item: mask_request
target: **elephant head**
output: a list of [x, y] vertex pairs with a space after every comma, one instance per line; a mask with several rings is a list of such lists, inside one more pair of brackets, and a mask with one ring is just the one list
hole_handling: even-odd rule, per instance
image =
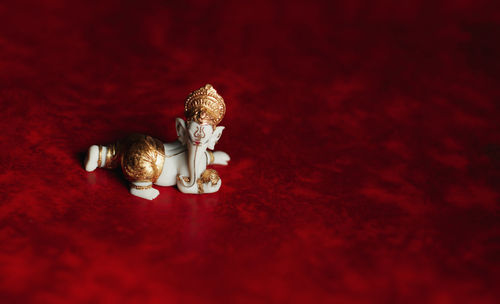
[[176, 118], [176, 128], [179, 139], [180, 142], [186, 145], [187, 149], [187, 157], [189, 173], [189, 176], [180, 176], [177, 185], [182, 192], [191, 192], [190, 188], [197, 188], [196, 181], [205, 170], [206, 168], [206, 159], [205, 152], [207, 148], [212, 150], [221, 136], [224, 127], [222, 126], [213, 127], [212, 125], [208, 124], [199, 123], [195, 121], [189, 121], [186, 123], [182, 118]]
[[216, 126], [222, 119], [225, 113], [225, 105], [222, 98], [215, 90], [212, 86], [208, 84], [189, 95], [185, 104], [185, 111], [187, 122], [180, 118], [176, 118], [176, 129], [179, 141], [187, 146], [188, 153], [187, 157], [189, 173], [189, 176], [179, 176], [177, 183], [178, 188], [183, 192], [190, 193], [197, 193], [197, 186], [196, 181], [206, 169], [206, 161], [205, 152], [207, 148], [212, 150], [221, 136], [224, 126]]

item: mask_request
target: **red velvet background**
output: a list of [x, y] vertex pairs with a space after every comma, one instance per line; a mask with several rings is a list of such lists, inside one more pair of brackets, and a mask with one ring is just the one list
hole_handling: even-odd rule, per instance
[[[218, 2], [204, 1], [49, 1], [4, 1], [0, 3], [0, 302], [5, 303], [190, 303], [497, 303], [499, 295], [500, 105], [500, 15], [493, 1], [280, 1]], [[99, 170], [89, 174], [82, 169], [83, 155], [90, 144], [107, 144], [131, 132], [142, 132], [166, 140], [175, 140], [174, 119], [181, 115], [186, 94], [209, 82], [226, 98], [227, 114], [221, 125], [227, 126], [217, 148], [228, 152], [232, 158], [229, 166], [217, 168], [224, 184], [218, 194], [185, 196], [173, 188], [159, 188], [161, 195], [152, 202], [131, 196], [119, 172]]]

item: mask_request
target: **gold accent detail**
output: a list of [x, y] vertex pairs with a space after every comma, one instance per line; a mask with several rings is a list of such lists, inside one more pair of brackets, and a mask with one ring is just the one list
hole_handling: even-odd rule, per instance
[[180, 176], [182, 175], [178, 174], [177, 179], [178, 180], [180, 181], [183, 180], [186, 182], [189, 182], [190, 180], [190, 178], [185, 176]]
[[101, 160], [102, 162], [101, 158], [102, 146], [100, 145], [97, 147], [99, 148], [98, 155], [98, 168], [102, 167], [101, 166]]
[[123, 172], [126, 178], [131, 182], [155, 182], [161, 174], [165, 158], [165, 155], [163, 143], [157, 139], [145, 135], [137, 134], [133, 134], [120, 143], [120, 149], [122, 150], [121, 163]]
[[210, 181], [213, 187], [214, 186], [219, 182], [220, 178], [216, 170], [212, 169], [206, 169], [201, 175], [199, 179], [197, 181], [198, 189], [198, 193], [202, 194], [204, 192], [203, 188], [203, 184], [208, 184]]
[[213, 152], [212, 152], [208, 150], [206, 152], [209, 154], [210, 158], [209, 164], [213, 164], [214, 162], [214, 157]]
[[120, 158], [119, 160], [119, 155], [117, 147], [118, 143], [114, 144], [106, 145], [107, 151], [105, 161], [105, 165], [104, 163], [105, 168], [111, 169], [116, 168], [119, 164]]
[[188, 121], [195, 121], [201, 124], [206, 123], [211, 125], [215, 128], [223, 118], [225, 114], [226, 108], [224, 100], [210, 84], [206, 84], [205, 86], [189, 94], [185, 102], [185, 115]]
[[143, 190], [150, 189], [152, 188], [152, 184], [144, 186], [140, 186], [132, 184], [131, 183], [131, 187], [136, 189], [139, 190]]

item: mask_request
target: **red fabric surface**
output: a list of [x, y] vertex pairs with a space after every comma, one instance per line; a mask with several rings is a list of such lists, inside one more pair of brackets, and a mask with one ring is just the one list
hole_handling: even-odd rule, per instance
[[[280, 1], [222, 2], [52, 1], [4, 1], [0, 3], [0, 302], [9, 303], [377, 303], [498, 303], [499, 260], [500, 130], [499, 120], [500, 16], [492, 1], [348, 1], [342, 2]], [[185, 195], [170, 187], [157, 187], [162, 194], [152, 202], [131, 196], [119, 171], [85, 172], [81, 162], [89, 145], [109, 143], [131, 132], [142, 132], [166, 141], [175, 140], [174, 119], [182, 115], [184, 97], [207, 82], [213, 84], [227, 101], [227, 114], [221, 125], [227, 126], [216, 149], [228, 152], [232, 158], [229, 167], [216, 167], [223, 181], [219, 193], [207, 195]]]

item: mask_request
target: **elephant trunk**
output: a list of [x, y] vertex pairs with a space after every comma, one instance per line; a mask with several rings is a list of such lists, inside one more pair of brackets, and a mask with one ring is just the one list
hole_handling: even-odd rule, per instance
[[197, 161], [198, 145], [192, 145], [188, 150], [188, 157], [189, 179], [189, 183], [185, 186], [189, 188], [194, 185], [199, 174], [198, 170], [199, 170], [196, 165]]

